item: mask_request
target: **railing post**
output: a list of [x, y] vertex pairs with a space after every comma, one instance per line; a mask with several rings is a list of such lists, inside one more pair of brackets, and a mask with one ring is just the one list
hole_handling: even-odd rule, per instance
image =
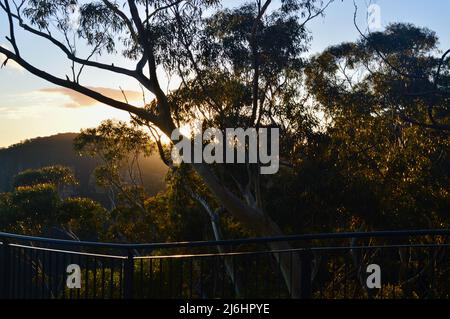
[[1, 270], [2, 268], [1, 275], [0, 299], [8, 299], [10, 296], [10, 277], [11, 273], [10, 264], [10, 247], [8, 241], [4, 239], [2, 239], [2, 249], [1, 258], [2, 256], [1, 265], [2, 263]]
[[133, 288], [134, 266], [134, 255], [132, 249], [128, 249], [127, 252], [127, 258], [125, 262], [124, 273], [124, 298], [127, 299], [132, 299], [133, 297]]
[[301, 286], [300, 297], [303, 299], [312, 299], [312, 262], [313, 256], [310, 250], [307, 249], [300, 252], [301, 266], [301, 274], [300, 278], [301, 282], [300, 284]]

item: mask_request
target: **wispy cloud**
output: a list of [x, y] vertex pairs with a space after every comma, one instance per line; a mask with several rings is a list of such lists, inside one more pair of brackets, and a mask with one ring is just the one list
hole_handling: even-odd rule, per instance
[[0, 119], [15, 120], [25, 118], [25, 117], [30, 118], [36, 118], [40, 117], [35, 113], [33, 108], [23, 107], [20, 108], [16, 107], [0, 107]]
[[[101, 105], [97, 101], [74, 91], [64, 88], [45, 88], [27, 92], [3, 94], [0, 100], [0, 119], [44, 118], [47, 113], [55, 110], [55, 108], [64, 108], [79, 109]], [[100, 87], [91, 87], [91, 89], [111, 98], [124, 101], [124, 94], [129, 102], [137, 104], [142, 101], [142, 93], [129, 90], [124, 91]]]
[[[0, 102], [0, 121], [2, 118], [9, 119], [32, 118], [40, 117], [40, 113], [58, 106], [61, 105], [61, 100], [49, 98], [48, 94], [37, 91], [33, 91], [29, 92], [19, 93], [4, 94]], [[63, 101], [67, 101], [64, 98]]]
[[[94, 105], [99, 103], [99, 102], [91, 98], [72, 90], [65, 88], [56, 87], [54, 88], [44, 88], [39, 90], [39, 92], [62, 95], [69, 98], [69, 101], [61, 105], [68, 108], [75, 108], [86, 107]], [[102, 87], [88, 87], [91, 89], [108, 97], [121, 101], [125, 101], [125, 97], [129, 102], [133, 101], [137, 101], [142, 99], [142, 93], [135, 91], [127, 90], [121, 91], [121, 90]]]

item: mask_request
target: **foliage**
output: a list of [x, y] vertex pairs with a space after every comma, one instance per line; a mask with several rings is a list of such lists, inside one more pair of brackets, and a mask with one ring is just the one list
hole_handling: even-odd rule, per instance
[[145, 190], [144, 188], [141, 167], [142, 157], [146, 157], [150, 156], [153, 150], [153, 146], [148, 135], [141, 130], [121, 122], [115, 122], [108, 120], [102, 123], [99, 127], [90, 129], [83, 130], [74, 141], [75, 149], [82, 155], [100, 158], [101, 162], [94, 171], [95, 178], [98, 185], [108, 191], [113, 207], [120, 205], [126, 205], [136, 209], [143, 209], [144, 194]]
[[[61, 193], [57, 191], [57, 186], [68, 183], [73, 184], [78, 183], [67, 167], [59, 166], [55, 167], [47, 167], [37, 170], [28, 170], [18, 174], [15, 185], [24, 184], [28, 185], [15, 187], [12, 192], [0, 194], [0, 228], [4, 231], [35, 235], [46, 235], [57, 229], [71, 238], [77, 238], [97, 240], [106, 234], [105, 230], [109, 219], [107, 212], [101, 205], [91, 199], [83, 198], [62, 197]], [[41, 181], [48, 181], [42, 184]]]
[[77, 183], [75, 177], [73, 173], [69, 168], [61, 166], [52, 166], [34, 170], [30, 169], [22, 172], [17, 175], [14, 180], [14, 187], [27, 186], [32, 186], [38, 184], [53, 184], [58, 186], [71, 185], [76, 185]]
[[100, 204], [88, 198], [67, 198], [58, 205], [58, 214], [57, 219], [59, 224], [64, 225], [80, 238], [95, 241], [107, 240], [107, 232], [110, 221], [110, 215], [108, 211], [103, 208]]
[[[226, 237], [250, 235], [272, 236], [304, 232], [407, 228], [449, 228], [450, 135], [450, 50], [441, 52], [437, 35], [430, 30], [403, 23], [390, 24], [384, 31], [362, 34], [357, 41], [332, 46], [309, 59], [305, 57], [311, 36], [305, 24], [323, 12], [327, 5], [315, 0], [285, 0], [272, 10], [267, 10], [272, 1], [253, 1], [232, 9], [221, 9], [216, 0], [154, 1], [100, 2], [82, 3], [80, 27], [74, 34], [69, 28], [67, 7], [78, 1], [24, 1], [15, 16], [2, 3], [1, 7], [10, 19], [10, 39], [14, 52], [0, 46], [0, 52], [29, 71], [55, 84], [74, 90], [132, 115], [134, 126], [108, 120], [95, 129], [84, 130], [76, 140], [76, 147], [83, 155], [98, 156], [103, 160], [94, 173], [98, 185], [108, 190], [112, 205], [108, 214], [95, 203], [79, 199], [61, 200], [55, 190], [55, 179], [24, 173], [17, 183], [26, 185], [0, 197], [1, 218], [3, 225], [33, 232], [58, 222], [70, 223], [78, 232], [89, 231], [113, 240], [152, 241], [211, 237], [206, 230], [214, 221], [212, 215], [219, 214]], [[170, 170], [167, 190], [153, 197], [147, 195], [140, 176], [139, 159], [152, 153], [154, 147], [149, 137], [140, 127], [148, 127], [152, 133], [170, 135], [174, 128], [201, 118], [205, 127], [275, 127], [281, 130], [280, 157], [283, 167], [276, 176], [261, 176], [258, 165], [247, 163], [239, 165], [186, 165]], [[15, 42], [13, 24], [18, 19], [19, 27], [51, 42], [61, 49], [72, 63], [73, 77], [56, 78], [29, 65], [21, 56]], [[155, 99], [141, 107], [105, 97], [89, 87], [80, 84], [79, 78], [85, 66], [127, 76], [139, 82]], [[56, 21], [55, 27], [68, 39], [82, 40], [93, 50], [90, 57], [121, 52], [123, 57], [136, 63], [135, 68], [125, 69], [106, 62], [78, 58], [70, 40], [67, 46], [52, 36], [49, 21]], [[299, 269], [299, 260], [288, 262], [278, 259], [290, 295], [298, 296], [298, 282], [289, 277], [288, 270]], [[161, 68], [181, 81], [179, 89], [166, 92], [161, 88], [158, 75]], [[163, 158], [167, 153], [158, 139], [158, 150]], [[281, 250], [287, 247], [274, 242], [271, 247]], [[393, 286], [393, 291], [403, 294], [402, 288]]]

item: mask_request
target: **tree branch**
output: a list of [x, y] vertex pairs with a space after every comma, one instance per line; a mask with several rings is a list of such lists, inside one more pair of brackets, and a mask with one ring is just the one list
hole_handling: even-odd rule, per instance
[[13, 60], [29, 72], [36, 76], [37, 76], [52, 83], [75, 91], [85, 95], [97, 101], [121, 110], [127, 111], [145, 119], [157, 125], [159, 123], [159, 119], [142, 108], [136, 107], [126, 103], [110, 98], [77, 83], [67, 79], [65, 80], [52, 75], [31, 65], [23, 59], [7, 49], [0, 46], [0, 53], [4, 54], [9, 59]]
[[262, 18], [269, 6], [272, 0], [267, 0], [261, 8], [260, 6], [260, 2], [258, 2], [258, 14], [255, 19], [252, 29], [250, 41], [252, 51], [253, 59], [253, 66], [254, 74], [252, 84], [253, 97], [252, 100], [252, 110], [251, 123], [254, 123], [258, 107], [259, 93], [259, 55], [257, 39], [259, 28], [258, 28]]
[[178, 0], [174, 2], [160, 7], [155, 9], [151, 14], [147, 14], [147, 16], [145, 20], [143, 22], [144, 26], [146, 24], [148, 24], [149, 20], [158, 13], [162, 11], [170, 8], [179, 4], [186, 0]]

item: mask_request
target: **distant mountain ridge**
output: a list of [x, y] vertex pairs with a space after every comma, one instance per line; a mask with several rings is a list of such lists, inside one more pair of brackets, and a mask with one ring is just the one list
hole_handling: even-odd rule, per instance
[[[40, 137], [17, 144], [11, 146], [7, 148], [0, 149], [0, 193], [12, 190], [12, 183], [15, 175], [24, 170], [29, 169], [34, 169], [54, 165], [62, 165], [72, 168], [80, 183], [76, 195], [90, 197], [103, 203], [107, 203], [106, 197], [97, 189], [92, 176], [92, 172], [98, 164], [98, 159], [79, 156], [73, 147], [73, 140], [79, 134], [75, 133], [63, 133], [47, 137]], [[156, 154], [142, 160], [141, 166], [144, 184], [149, 194], [153, 195], [165, 188], [164, 178], [167, 171], [166, 166]]]

